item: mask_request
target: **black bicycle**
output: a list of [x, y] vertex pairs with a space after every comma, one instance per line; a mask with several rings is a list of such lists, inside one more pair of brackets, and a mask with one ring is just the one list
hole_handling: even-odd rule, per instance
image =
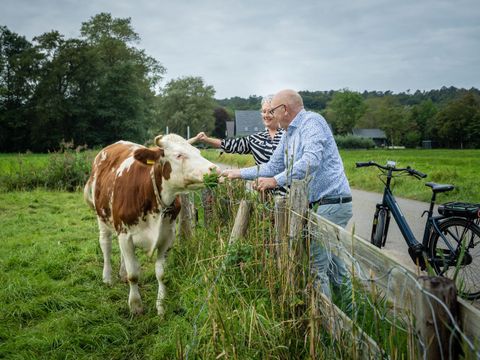
[[392, 192], [392, 179], [399, 176], [411, 176], [418, 179], [424, 178], [428, 175], [409, 167], [399, 169], [394, 161], [390, 161], [384, 166], [371, 161], [355, 163], [357, 168], [374, 166], [381, 170], [380, 179], [385, 185], [382, 202], [377, 204], [372, 226], [371, 243], [380, 248], [384, 246], [386, 242], [391, 214], [396, 222], [408, 246], [408, 251], [411, 258], [421, 269], [425, 270], [428, 262], [437, 274], [455, 280], [460, 295], [467, 299], [475, 299], [480, 298], [480, 204], [476, 204], [457, 202], [450, 202], [438, 206], [438, 216], [433, 214], [437, 194], [447, 192], [454, 189], [453, 185], [429, 182], [424, 184], [432, 189], [432, 196], [429, 209], [422, 214], [427, 216], [422, 243], [417, 241], [400, 208]]

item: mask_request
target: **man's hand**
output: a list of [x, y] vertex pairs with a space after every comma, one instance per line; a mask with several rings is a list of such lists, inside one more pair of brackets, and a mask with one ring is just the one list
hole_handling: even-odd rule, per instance
[[235, 179], [239, 179], [241, 177], [240, 174], [240, 169], [229, 169], [222, 171], [221, 176], [223, 176], [231, 180]]
[[277, 182], [275, 178], [271, 178], [259, 177], [254, 183], [252, 187], [258, 191], [264, 191], [268, 189], [272, 189], [276, 187], [277, 187]]

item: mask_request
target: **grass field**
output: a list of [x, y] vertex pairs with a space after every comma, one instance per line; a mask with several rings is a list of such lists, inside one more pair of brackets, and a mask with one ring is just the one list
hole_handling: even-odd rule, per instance
[[[115, 276], [113, 286], [102, 284], [102, 256], [97, 239], [98, 232], [94, 213], [84, 205], [81, 192], [68, 192], [37, 190], [28, 192], [0, 192], [0, 237], [2, 244], [0, 255], [0, 359], [184, 359], [188, 353], [190, 359], [291, 359], [308, 358], [313, 348], [319, 358], [350, 358], [352, 349], [347, 335], [344, 342], [333, 341], [315, 318], [305, 298], [305, 286], [295, 287], [291, 285], [289, 272], [281, 273], [265, 244], [272, 241], [271, 217], [266, 206], [260, 202], [253, 208], [247, 237], [228, 247], [228, 239], [236, 210], [226, 211], [224, 199], [228, 197], [236, 202], [245, 195], [218, 194], [213, 216], [209, 218], [207, 228], [198, 225], [194, 237], [187, 240], [178, 239], [168, 255], [164, 281], [167, 288], [164, 319], [157, 317], [155, 305], [157, 283], [154, 272], [154, 261], [137, 251], [141, 265], [140, 286], [145, 312], [142, 316], [131, 316], [127, 306], [128, 287]], [[406, 354], [406, 336], [389, 330], [390, 323], [375, 321], [357, 300], [359, 327], [378, 336], [387, 353]], [[118, 246], [113, 242], [113, 270], [118, 269], [119, 261]], [[385, 305], [380, 302], [377, 312], [385, 312]], [[201, 211], [199, 224], [203, 224]]]
[[[211, 358], [219, 357], [245, 359], [288, 358], [305, 352], [303, 338], [294, 333], [299, 326], [293, 322], [284, 324], [277, 305], [272, 304], [271, 295], [265, 285], [266, 273], [256, 255], [263, 252], [263, 239], [241, 243], [225, 257], [225, 243], [231, 224], [205, 230], [197, 229], [197, 235], [187, 241], [178, 241], [170, 252], [164, 281], [167, 287], [166, 315], [163, 320], [157, 316], [155, 306], [157, 286], [154, 271], [154, 262], [139, 252], [142, 269], [140, 285], [146, 313], [138, 317], [131, 317], [127, 306], [128, 286], [117, 279], [111, 288], [102, 283], [102, 258], [97, 239], [98, 233], [94, 214], [83, 202], [81, 193], [53, 192], [37, 190], [30, 192], [16, 192], [0, 193], [0, 237], [2, 244], [0, 255], [0, 358], [13, 359], [166, 359], [183, 358], [190, 348], [190, 358]], [[114, 243], [113, 267], [118, 270], [118, 246]], [[227, 266], [213, 288], [212, 286], [224, 260]]]
[[[480, 203], [479, 173], [480, 169], [480, 150], [341, 150], [341, 154], [347, 176], [352, 187], [358, 189], [379, 192], [383, 191], [382, 185], [377, 176], [380, 172], [375, 168], [355, 168], [355, 162], [375, 161], [383, 165], [389, 160], [396, 161], [399, 168], [408, 166], [427, 174], [427, 178], [419, 181], [410, 177], [397, 178], [394, 193], [399, 196], [424, 201], [429, 201], [431, 196], [431, 190], [423, 185], [427, 182], [448, 183], [453, 184], [457, 187], [453, 192], [440, 195], [438, 199], [442, 202], [457, 200]], [[233, 165], [239, 167], [254, 166], [252, 155], [219, 154], [217, 150], [208, 150], [203, 152], [210, 160]]]

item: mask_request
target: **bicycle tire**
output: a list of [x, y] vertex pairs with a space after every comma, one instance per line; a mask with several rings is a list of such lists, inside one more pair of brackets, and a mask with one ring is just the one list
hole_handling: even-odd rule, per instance
[[387, 210], [381, 207], [378, 211], [377, 223], [372, 226], [374, 226], [374, 230], [372, 231], [371, 242], [374, 245], [380, 248], [382, 247], [385, 228], [387, 215]]
[[[439, 229], [453, 248], [460, 249], [465, 246], [461, 264], [456, 268], [461, 256], [452, 254], [444, 240], [436, 231], [432, 232], [429, 241], [429, 261], [436, 273], [442, 276], [453, 279], [456, 275], [455, 283], [456, 281], [457, 290], [462, 297], [471, 300], [480, 298], [480, 227], [474, 223], [463, 218], [455, 218], [453, 217], [446, 220], [439, 225]], [[464, 244], [458, 244], [463, 240]]]

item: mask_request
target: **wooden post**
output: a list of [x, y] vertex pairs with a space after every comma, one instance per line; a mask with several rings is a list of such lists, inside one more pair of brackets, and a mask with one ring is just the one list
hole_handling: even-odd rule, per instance
[[229, 241], [229, 245], [233, 244], [238, 239], [245, 236], [247, 231], [252, 207], [252, 203], [243, 199], [240, 203], [236, 216], [233, 228], [230, 237]]
[[288, 224], [288, 215], [286, 197], [277, 196], [274, 200], [275, 205], [274, 210], [274, 215], [275, 235], [273, 247], [271, 250], [275, 257], [276, 258], [277, 266], [280, 270], [282, 261], [280, 260], [287, 254], [288, 248], [286, 245], [288, 244], [287, 238]]
[[290, 196], [289, 194], [291, 212], [289, 234], [290, 244], [298, 238], [301, 237], [306, 221], [306, 216], [308, 208], [307, 185], [305, 181], [299, 180], [293, 180], [290, 189]]
[[214, 194], [212, 190], [207, 188], [202, 190], [202, 204], [204, 212], [204, 227], [209, 227], [209, 226], [212, 222], [213, 214], [214, 200]]
[[[457, 340], [451, 319], [446, 310], [437, 300], [422, 291], [417, 291], [415, 313], [416, 327], [421, 344], [419, 346], [420, 356], [425, 359], [457, 359], [460, 351], [457, 346]], [[442, 277], [437, 277], [422, 276], [417, 279], [424, 290], [433, 295], [443, 302], [456, 320], [457, 314], [456, 289], [454, 281], [450, 279]]]
[[194, 204], [191, 202], [188, 194], [180, 194], [181, 204], [181, 210], [179, 216], [179, 237], [186, 239], [191, 238], [193, 234], [194, 224], [195, 219], [194, 216]]
[[306, 217], [308, 210], [307, 185], [306, 181], [300, 180], [293, 180], [290, 189], [289, 197], [290, 213], [288, 239], [289, 237], [288, 255], [289, 262], [287, 267], [289, 282], [292, 286], [299, 289], [303, 289], [305, 285], [305, 272], [309, 273], [308, 267], [308, 263], [305, 250], [304, 241], [305, 240], [304, 231], [306, 223]]

